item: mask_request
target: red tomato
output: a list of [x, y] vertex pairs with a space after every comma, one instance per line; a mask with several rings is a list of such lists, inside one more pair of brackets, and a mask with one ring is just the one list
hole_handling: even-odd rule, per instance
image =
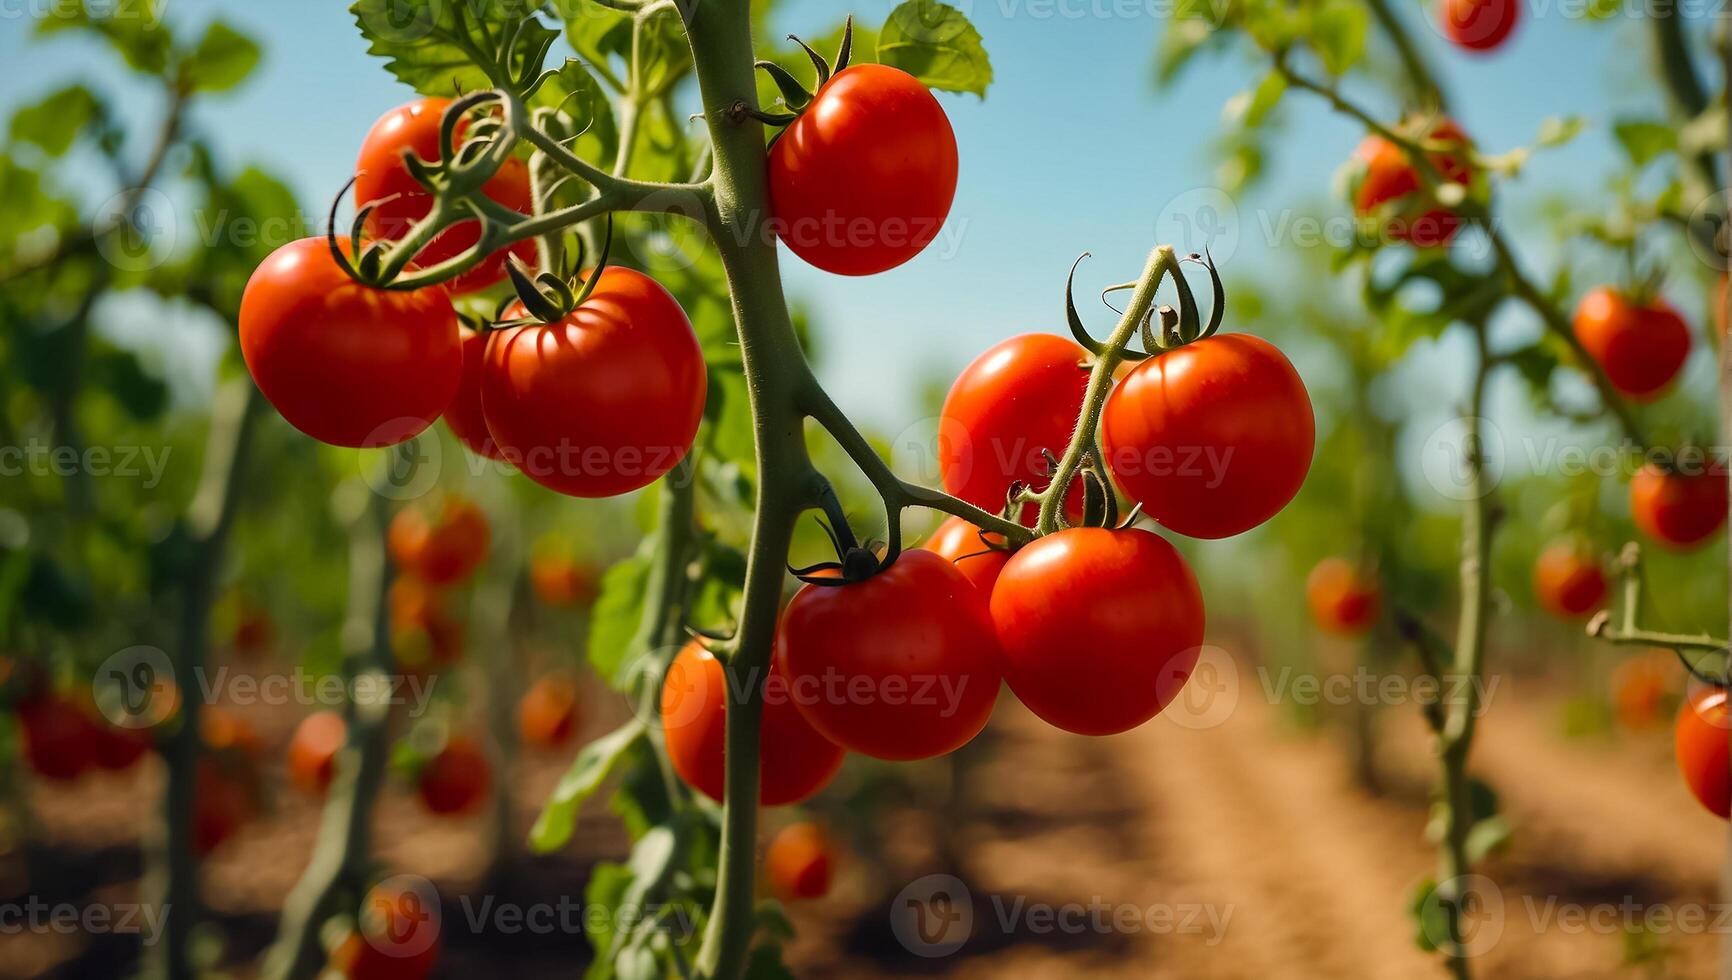
[[199, 762], [193, 822], [193, 845], [195, 853], [201, 856], [208, 855], [228, 839], [257, 814], [257, 801], [251, 788], [245, 781], [232, 774], [208, 757]]
[[334, 778], [336, 757], [347, 741], [346, 722], [336, 711], [320, 711], [308, 716], [297, 726], [288, 746], [288, 769], [290, 781], [303, 792], [313, 797], [323, 797]]
[[154, 739], [150, 729], [105, 725], [97, 729], [95, 764], [108, 771], [123, 771], [130, 768], [154, 748]]
[[958, 161], [955, 138], [943, 109], [920, 81], [897, 68], [861, 63], [837, 73], [817, 91], [815, 99], [778, 138], [770, 151], [770, 198], [778, 235], [791, 251], [819, 269], [845, 275], [870, 275], [896, 267], [919, 253], [936, 237], [950, 209], [957, 183]]
[[[411, 152], [427, 164], [440, 160], [440, 128], [449, 99], [425, 98], [398, 107], [380, 118], [365, 137], [358, 161], [355, 197], [357, 208], [375, 204], [366, 221], [365, 233], [375, 238], [395, 241], [406, 236], [413, 225], [431, 212], [434, 200], [403, 165], [404, 153]], [[483, 194], [522, 215], [534, 211], [529, 172], [525, 162], [510, 157], [484, 185]], [[490, 286], [504, 279], [507, 252], [533, 267], [537, 259], [534, 241], [524, 241], [499, 251], [448, 284], [452, 292], [461, 294]], [[415, 257], [422, 267], [435, 265], [465, 252], [480, 240], [480, 223], [472, 219], [448, 227]], [[465, 126], [458, 126], [457, 139], [461, 143]]]
[[542, 554], [532, 558], [530, 569], [531, 585], [536, 595], [542, 602], [555, 607], [587, 606], [594, 601], [598, 585], [595, 570], [580, 565], [563, 555]]
[[1573, 324], [1576, 337], [1618, 392], [1636, 401], [1647, 402], [1658, 398], [1679, 374], [1690, 352], [1691, 334], [1681, 317], [1662, 299], [1655, 297], [1640, 305], [1610, 287], [1601, 286], [1586, 293], [1575, 311]]
[[[728, 682], [723, 664], [694, 641], [680, 651], [663, 680], [661, 715], [669, 758], [685, 782], [716, 801], [723, 800], [725, 781], [725, 715], [729, 699]], [[777, 806], [801, 802], [823, 789], [842, 765], [845, 750], [819, 734], [800, 712], [785, 674], [775, 663], [762, 682], [764, 702], [761, 722], [759, 804]]]
[[803, 822], [788, 825], [772, 839], [765, 852], [765, 876], [772, 892], [783, 902], [821, 898], [829, 891], [832, 874], [832, 847], [824, 831], [814, 823]]
[[444, 419], [451, 432], [467, 448], [478, 455], [505, 462], [505, 456], [495, 443], [487, 429], [481, 403], [481, 384], [487, 336], [466, 326], [459, 326], [464, 367], [456, 394], [444, 414]]
[[485, 559], [490, 542], [490, 530], [486, 516], [476, 504], [461, 495], [447, 494], [442, 498], [437, 516], [432, 519], [421, 509], [407, 506], [395, 514], [388, 530], [388, 543], [391, 556], [403, 573], [432, 586], [447, 586], [469, 578]]
[[1663, 705], [1670, 693], [1677, 666], [1674, 655], [1670, 651], [1654, 650], [1642, 655], [1633, 657], [1618, 664], [1611, 673], [1612, 702], [1619, 720], [1624, 726], [1633, 730], [1647, 729], [1660, 721]]
[[423, 431], [447, 408], [456, 392], [463, 366], [456, 319], [447, 292], [440, 287], [407, 292], [376, 290], [355, 282], [336, 265], [324, 238], [309, 238], [278, 248], [255, 270], [243, 294], [238, 323], [242, 357], [261, 392], [290, 424], [309, 436], [335, 446], [376, 447], [400, 443]]
[[1381, 590], [1377, 581], [1362, 574], [1357, 566], [1343, 558], [1331, 557], [1320, 561], [1307, 576], [1306, 597], [1314, 623], [1323, 631], [1344, 636], [1362, 636], [1376, 622], [1381, 606]]
[[1277, 348], [1260, 338], [1246, 334], [1222, 334], [1146, 359], [1133, 370], [1107, 402], [1099, 431], [1105, 460], [1117, 484], [1154, 519], [1175, 532], [1198, 538], [1221, 538], [1241, 533], [1264, 523], [1292, 500], [1302, 485], [1311, 464], [1315, 438], [1313, 410], [1303, 380]]
[[[1460, 217], [1425, 197], [1420, 176], [1399, 147], [1379, 136], [1370, 136], [1362, 142], [1357, 152], [1364, 168], [1354, 195], [1354, 206], [1357, 214], [1364, 218], [1389, 202], [1398, 202], [1383, 230], [1390, 239], [1423, 248], [1440, 247], [1448, 244], [1459, 231]], [[1451, 119], [1439, 118], [1426, 136], [1428, 142], [1460, 143], [1463, 150], [1432, 153], [1429, 159], [1441, 178], [1449, 182], [1465, 184], [1472, 179], [1472, 168], [1464, 148], [1471, 145], [1463, 131]]]
[[[1010, 485], [1017, 480], [1039, 489], [1048, 481], [1043, 449], [1062, 457], [1075, 431], [1090, 377], [1091, 360], [1086, 350], [1072, 340], [1048, 334], [1025, 334], [1006, 340], [982, 353], [960, 374], [950, 390], [942, 407], [937, 452], [944, 490], [993, 514], [1003, 510]], [[1073, 489], [1066, 505], [1080, 515], [1081, 481]], [[1038, 509], [1032, 505], [1024, 507], [1021, 522], [1032, 525]]]
[[470, 812], [483, 801], [491, 783], [491, 765], [479, 745], [465, 736], [453, 736], [439, 753], [428, 760], [419, 777], [418, 792], [425, 806], [433, 813], [443, 815]]
[[489, 337], [482, 383], [482, 401], [488, 428], [506, 458], [527, 477], [555, 491], [578, 497], [610, 497], [644, 487], [677, 465], [689, 450], [702, 417], [708, 385], [702, 351], [682, 308], [659, 283], [637, 271], [610, 265], [585, 303], [559, 323], [530, 325], [493, 332]]
[[244, 718], [222, 707], [208, 705], [202, 713], [201, 732], [206, 749], [213, 754], [224, 755], [240, 762], [251, 764], [262, 760], [264, 752], [264, 741], [252, 724]]
[[1446, 37], [1461, 48], [1480, 52], [1493, 50], [1503, 44], [1513, 31], [1520, 19], [1521, 0], [1443, 0], [1440, 6], [1441, 26]]
[[571, 739], [576, 732], [578, 723], [578, 687], [570, 677], [563, 674], [553, 674], [537, 680], [521, 698], [518, 707], [519, 734], [524, 744], [549, 749], [561, 747]]
[[984, 596], [959, 569], [930, 551], [906, 550], [890, 568], [861, 582], [840, 586], [805, 585], [790, 602], [780, 625], [780, 649], [796, 706], [820, 733], [847, 749], [885, 760], [910, 760], [942, 755], [967, 743], [986, 725], [997, 697], [1001, 670]]
[[358, 929], [351, 931], [331, 955], [330, 967], [347, 980], [423, 980], [430, 975], [439, 958], [442, 946], [438, 910], [425, 907], [427, 900], [413, 890], [399, 890], [381, 884], [369, 891], [358, 918]]
[[[1010, 552], [990, 548], [982, 541], [979, 528], [960, 517], [947, 518], [921, 547], [938, 555], [953, 564], [985, 595], [989, 596], [1001, 571], [1010, 558]], [[1000, 535], [992, 535], [993, 540], [1001, 541]]]
[[268, 611], [242, 599], [232, 639], [235, 654], [250, 658], [258, 656], [268, 651], [274, 642], [275, 634], [274, 624]]
[[1633, 521], [1645, 535], [1670, 550], [1690, 550], [1717, 533], [1726, 520], [1728, 508], [1727, 474], [1723, 465], [1717, 462], [1692, 473], [1669, 472], [1651, 463], [1645, 465], [1633, 476], [1630, 487], [1630, 504]]
[[1728, 710], [1726, 689], [1713, 688], [1689, 700], [1681, 710], [1675, 726], [1674, 749], [1679, 768], [1691, 792], [1703, 806], [1723, 819], [1732, 814], [1732, 786], [1729, 782], [1732, 763], [1729, 759]]
[[1195, 666], [1204, 634], [1204, 607], [1198, 583], [1182, 557], [1165, 539], [1148, 531], [1075, 528], [1044, 536], [1018, 550], [1003, 570], [991, 596], [991, 617], [1004, 657], [1006, 680], [1019, 699], [1038, 716], [1055, 726], [1080, 735], [1107, 735], [1129, 730], [1154, 717], [1179, 694]]
[[30, 768], [44, 779], [62, 782], [75, 779], [96, 763], [102, 733], [84, 709], [72, 700], [60, 695], [53, 694], [20, 704], [17, 709], [21, 728], [23, 755]]
[[1546, 611], [1559, 618], [1570, 619], [1585, 617], [1600, 608], [1608, 593], [1608, 581], [1598, 558], [1580, 543], [1566, 540], [1554, 543], [1541, 552], [1536, 561], [1533, 572], [1533, 586], [1536, 597]]

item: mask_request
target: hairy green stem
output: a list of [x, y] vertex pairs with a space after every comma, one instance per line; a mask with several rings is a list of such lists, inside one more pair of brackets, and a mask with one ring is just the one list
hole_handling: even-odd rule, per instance
[[1152, 250], [1121, 318], [1106, 343], [1105, 351], [1092, 368], [1077, 428], [1046, 489], [1038, 495], [1041, 503], [1037, 528], [1042, 535], [1057, 530], [1068, 486], [1082, 464], [1084, 455], [1096, 450], [1099, 421], [1125, 349], [1143, 321], [1151, 313], [1158, 288], [1166, 274], [1181, 275], [1173, 248], [1163, 245]]

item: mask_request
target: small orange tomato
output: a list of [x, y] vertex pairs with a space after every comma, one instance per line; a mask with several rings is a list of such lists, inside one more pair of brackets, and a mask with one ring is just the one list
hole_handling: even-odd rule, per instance
[[1326, 632], [1347, 636], [1363, 635], [1377, 619], [1381, 604], [1381, 589], [1376, 580], [1366, 576], [1353, 564], [1342, 558], [1332, 557], [1319, 562], [1307, 577], [1306, 598], [1313, 618], [1317, 626]]
[[531, 583], [537, 597], [545, 604], [556, 607], [586, 606], [594, 602], [597, 586], [596, 574], [591, 568], [579, 564], [567, 556], [555, 554], [543, 554], [532, 558], [530, 569]]
[[1703, 806], [1723, 819], [1732, 814], [1732, 765], [1729, 761], [1727, 690], [1714, 688], [1688, 701], [1681, 710], [1675, 726], [1674, 748], [1679, 769], [1689, 789]]
[[826, 834], [815, 823], [801, 822], [787, 826], [772, 839], [765, 853], [765, 874], [772, 892], [784, 902], [823, 897], [829, 891], [832, 875], [833, 850]]
[[540, 678], [526, 691], [518, 705], [519, 735], [525, 745], [550, 749], [559, 748], [571, 739], [577, 728], [578, 687], [570, 677], [562, 673]]
[[347, 728], [342, 716], [333, 711], [321, 711], [307, 716], [297, 727], [288, 746], [288, 768], [291, 782], [308, 795], [322, 798], [333, 779], [337, 753], [343, 748], [347, 737]]
[[1600, 609], [1608, 591], [1608, 581], [1598, 557], [1579, 542], [1564, 540], [1549, 545], [1538, 555], [1533, 571], [1533, 589], [1541, 607], [1554, 616], [1565, 619], [1583, 618]]

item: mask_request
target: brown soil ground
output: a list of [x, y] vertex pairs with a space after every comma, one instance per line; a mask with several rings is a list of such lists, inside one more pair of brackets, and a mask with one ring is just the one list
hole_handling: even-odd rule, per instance
[[[1295, 726], [1263, 696], [1259, 678], [1245, 669], [1236, 708], [1218, 726], [1190, 729], [1163, 718], [1122, 736], [1089, 740], [1054, 731], [1004, 697], [991, 737], [966, 766], [950, 861], [934, 858], [932, 811], [885, 813], [886, 854], [844, 862], [830, 897], [798, 908], [790, 963], [800, 976], [1299, 978], [1443, 977], [1438, 960], [1417, 950], [1406, 906], [1412, 884], [1435, 868], [1435, 851], [1423, 840], [1432, 770], [1426, 735], [1411, 706], [1384, 710], [1376, 731], [1384, 791], [1374, 796], [1355, 786], [1336, 740]], [[1558, 734], [1559, 702], [1541, 682], [1504, 678], [1481, 729], [1473, 770], [1497, 788], [1515, 834], [1482, 869], [1498, 890], [1478, 919], [1476, 976], [1506, 978], [1709, 977], [1716, 959], [1715, 886], [1727, 829], [1690, 799], [1672, 769], [1668, 730], [1566, 739]], [[160, 770], [151, 762], [132, 773], [30, 788], [29, 844], [0, 863], [0, 904], [33, 894], [48, 902], [123, 904], [138, 893], [139, 836], [160, 785]], [[270, 939], [281, 898], [303, 868], [314, 834], [316, 805], [283, 789], [271, 814], [220, 849], [208, 868], [207, 897], [227, 939], [226, 960], [240, 975]], [[464, 915], [451, 898], [478, 888], [487, 864], [485, 819], [434, 820], [396, 789], [383, 800], [377, 818], [382, 866], [430, 876], [447, 899], [446, 918]], [[958, 872], [972, 894], [973, 925], [957, 951], [934, 959], [908, 953], [892, 932], [890, 895], [925, 873]], [[506, 936], [450, 931], [441, 976], [570, 976], [586, 956], [580, 935]], [[122, 975], [137, 948], [130, 937], [0, 930], [0, 977]], [[589, 864], [622, 855], [627, 841], [604, 809], [595, 809], [566, 854], [525, 862], [509, 883], [509, 901], [550, 902], [579, 893]], [[526, 827], [562, 769], [563, 757], [525, 761], [512, 784], [518, 822]], [[1625, 920], [1646, 915], [1706, 916], [1710, 921], [1654, 927], [1655, 963], [1628, 964]], [[293, 713], [258, 721], [273, 746], [287, 739]]]

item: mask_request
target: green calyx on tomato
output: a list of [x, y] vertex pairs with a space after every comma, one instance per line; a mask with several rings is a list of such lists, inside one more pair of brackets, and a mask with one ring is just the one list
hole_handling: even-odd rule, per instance
[[[1153, 316], [1145, 317], [1140, 326], [1140, 336], [1145, 350], [1140, 352], [1126, 347], [1117, 355], [1124, 361], [1139, 362], [1157, 354], [1215, 335], [1223, 321], [1225, 310], [1224, 285], [1206, 249], [1204, 254], [1191, 253], [1179, 261], [1203, 265], [1210, 274], [1213, 300], [1209, 323], [1202, 325], [1194, 296], [1185, 277], [1176, 273], [1172, 277], [1179, 296], [1179, 308], [1163, 305], [1155, 311], [1162, 319], [1159, 334], [1153, 328]], [[1066, 317], [1072, 336], [1092, 355], [1098, 358], [1109, 354], [1107, 345], [1095, 340], [1084, 325], [1074, 303], [1074, 275], [1083, 258], [1091, 254], [1084, 251], [1073, 264], [1066, 282]], [[1101, 294], [1103, 303], [1107, 294], [1135, 288], [1137, 283], [1129, 282], [1107, 287]]]
[[900, 554], [900, 541], [893, 542], [887, 547], [873, 541], [861, 544], [854, 534], [834, 492], [827, 485], [821, 495], [820, 504], [829, 520], [817, 519], [836, 551], [837, 561], [823, 562], [800, 568], [789, 567], [789, 572], [806, 584], [821, 587], [837, 587], [859, 583], [888, 569]]
[[[507, 272], [517, 296], [517, 305], [528, 317], [496, 323], [496, 327], [520, 326], [532, 322], [551, 324], [561, 322], [590, 297], [608, 264], [613, 238], [613, 216], [609, 214], [602, 248], [597, 264], [586, 279], [575, 271], [567, 278], [550, 271], [540, 273], [532, 282], [525, 270], [515, 261], [507, 262]], [[584, 264], [584, 242], [580, 236], [574, 269], [581, 270]]]
[[817, 83], [814, 90], [808, 90], [786, 69], [772, 61], [762, 60], [755, 62], [756, 68], [765, 72], [777, 86], [791, 112], [775, 113], [749, 109], [748, 114], [766, 124], [781, 127], [791, 123], [815, 100], [814, 91], [819, 90], [834, 76], [849, 67], [852, 45], [852, 18], [850, 14], [845, 21], [843, 37], [833, 64], [795, 35], [788, 35], [788, 39], [799, 45], [811, 61], [816, 72]]

